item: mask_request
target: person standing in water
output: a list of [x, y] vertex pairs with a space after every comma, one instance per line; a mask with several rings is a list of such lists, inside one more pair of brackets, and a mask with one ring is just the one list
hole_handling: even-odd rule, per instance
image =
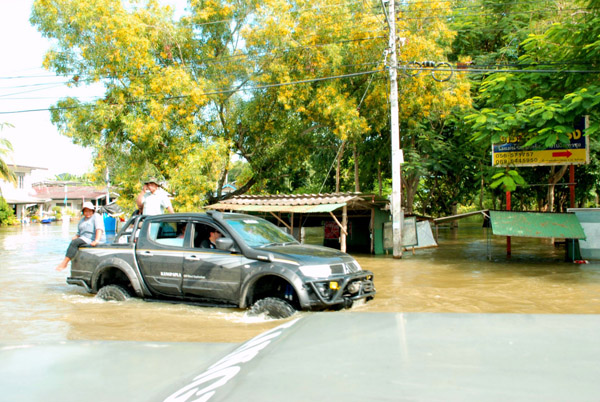
[[88, 244], [94, 247], [99, 244], [106, 242], [105, 232], [103, 219], [100, 215], [95, 213], [95, 206], [90, 202], [84, 202], [82, 208], [83, 217], [78, 224], [78, 229], [77, 233], [72, 239], [67, 250], [66, 255], [62, 262], [56, 267], [57, 272], [65, 269], [70, 261], [74, 258], [80, 246], [83, 245]]

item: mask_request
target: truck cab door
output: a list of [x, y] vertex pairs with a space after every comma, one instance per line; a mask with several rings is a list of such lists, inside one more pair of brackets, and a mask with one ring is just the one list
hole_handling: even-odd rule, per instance
[[214, 223], [205, 221], [191, 221], [191, 231], [192, 241], [184, 253], [183, 272], [183, 293], [186, 298], [197, 298], [222, 303], [238, 304], [244, 266], [250, 261], [239, 253], [211, 248], [202, 247], [203, 241], [208, 239], [210, 231], [216, 229], [224, 236], [229, 236], [222, 229], [217, 227]]
[[152, 218], [147, 218], [143, 225], [137, 243], [136, 256], [139, 267], [147, 285], [154, 294], [165, 296], [179, 298], [183, 296], [182, 286], [185, 232], [182, 236], [181, 229], [187, 225], [186, 219], [167, 217], [160, 217], [160, 219]]

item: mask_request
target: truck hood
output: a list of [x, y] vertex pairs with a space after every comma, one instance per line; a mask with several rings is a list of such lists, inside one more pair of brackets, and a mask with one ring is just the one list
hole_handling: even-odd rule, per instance
[[303, 265], [310, 264], [331, 264], [349, 261], [353, 261], [353, 258], [338, 250], [321, 246], [307, 245], [299, 245], [273, 246], [264, 247], [255, 250], [265, 253], [271, 253], [282, 258], [292, 259]]

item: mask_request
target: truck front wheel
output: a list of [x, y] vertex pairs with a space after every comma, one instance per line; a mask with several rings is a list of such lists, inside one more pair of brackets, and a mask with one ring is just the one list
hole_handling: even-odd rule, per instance
[[108, 285], [101, 288], [97, 293], [97, 297], [107, 301], [124, 301], [130, 298], [130, 294], [125, 289], [120, 286], [116, 285]]
[[255, 302], [252, 306], [249, 311], [251, 315], [259, 315], [263, 314], [267, 317], [275, 319], [280, 319], [289, 317], [297, 311], [288, 302], [282, 299], [274, 297], [266, 297]]

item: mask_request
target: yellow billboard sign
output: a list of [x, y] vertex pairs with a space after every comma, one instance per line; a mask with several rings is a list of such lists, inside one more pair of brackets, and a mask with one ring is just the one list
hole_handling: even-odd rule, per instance
[[589, 150], [588, 139], [584, 132], [586, 125], [587, 119], [583, 120], [574, 131], [568, 134], [570, 142], [568, 144], [558, 143], [552, 147], [546, 148], [536, 146], [525, 148], [519, 145], [521, 139], [520, 136], [501, 138], [502, 143], [492, 145], [492, 166], [533, 166], [556, 165], [579, 164], [585, 164], [589, 163]]

